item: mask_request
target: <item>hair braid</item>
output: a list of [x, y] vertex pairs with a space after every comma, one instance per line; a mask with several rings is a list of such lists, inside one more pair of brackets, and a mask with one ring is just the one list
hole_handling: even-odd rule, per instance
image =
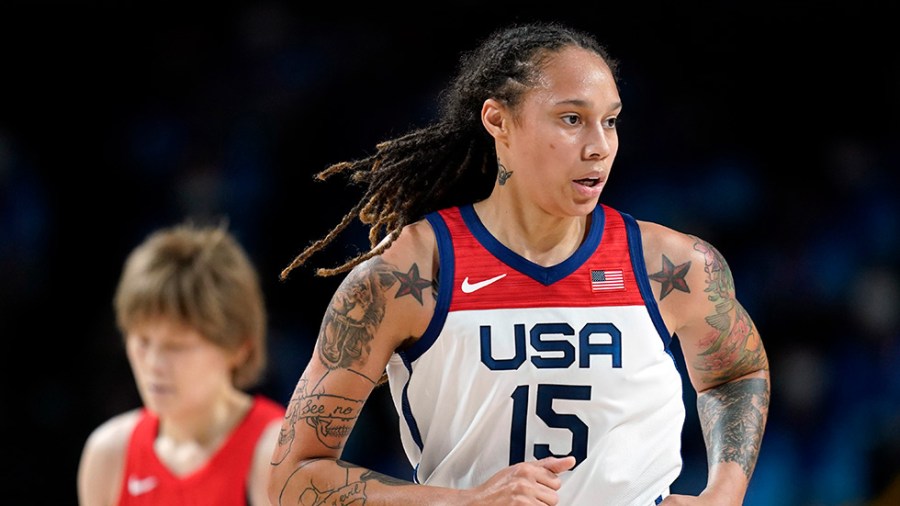
[[377, 144], [375, 154], [355, 160], [335, 163], [317, 174], [315, 179], [324, 180], [340, 173], [348, 176], [351, 182], [365, 187], [364, 195], [325, 237], [311, 243], [281, 272], [281, 279], [329, 244], [356, 219], [369, 226], [369, 251], [356, 255], [337, 267], [316, 269], [317, 276], [329, 276], [348, 271], [358, 264], [383, 252], [395, 241], [404, 227], [439, 209], [476, 202], [489, 196], [496, 176], [496, 154], [492, 139], [483, 128], [480, 119], [481, 106], [487, 98], [495, 98], [515, 109], [526, 91], [535, 85], [548, 55], [565, 47], [574, 45], [593, 51], [606, 61], [615, 76], [615, 63], [591, 36], [554, 23], [521, 24], [495, 32], [475, 50], [461, 55], [458, 76], [441, 94], [441, 114], [439, 120], [430, 125]]

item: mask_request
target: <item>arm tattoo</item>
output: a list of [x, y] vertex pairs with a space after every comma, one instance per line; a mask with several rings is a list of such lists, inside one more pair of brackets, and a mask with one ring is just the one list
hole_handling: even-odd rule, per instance
[[[375, 386], [375, 381], [352, 367], [365, 364], [371, 352], [370, 344], [385, 315], [388, 290], [399, 282], [400, 286], [394, 298], [410, 295], [423, 305], [422, 290], [435, 286], [432, 281], [419, 278], [419, 266], [414, 262], [406, 273], [376, 257], [365, 268], [350, 273], [334, 295], [323, 319], [317, 346], [319, 360], [327, 369], [320, 379], [311, 381], [306, 372], [299, 380], [289, 403], [271, 464], [278, 467], [290, 454], [293, 443], [299, 438], [315, 436], [321, 445], [334, 450], [343, 448], [362, 410], [365, 400], [327, 392], [326, 378], [333, 374], [354, 374]], [[409, 483], [334, 459], [304, 460], [290, 475], [282, 488], [278, 503], [310, 505], [335, 505], [358, 506], [366, 504], [366, 483], [375, 482], [391, 486]], [[345, 471], [342, 483], [337, 483], [329, 477], [310, 478], [310, 474], [300, 471], [313, 462], [332, 461]], [[293, 485], [301, 491], [297, 497], [284, 497], [292, 481], [302, 481]], [[301, 431], [304, 425], [312, 430]]]
[[297, 436], [296, 425], [301, 420], [313, 429], [318, 440], [327, 447], [334, 449], [342, 448], [364, 405], [364, 400], [328, 394], [319, 388], [310, 389], [308, 379], [304, 376], [298, 382], [285, 415], [287, 422], [283, 425], [279, 435], [276, 455], [271, 463], [275, 465], [280, 464], [289, 453], [293, 442]]
[[432, 282], [426, 279], [422, 279], [419, 274], [419, 269], [417, 264], [414, 262], [407, 273], [396, 271], [393, 272], [394, 276], [401, 282], [395, 297], [396, 298], [406, 295], [411, 295], [423, 306], [422, 290], [432, 286]]
[[726, 383], [702, 393], [697, 397], [697, 407], [708, 454], [708, 461], [710, 468], [716, 463], [733, 462], [739, 464], [748, 478], [752, 475], [759, 453], [769, 407], [769, 389], [767, 380], [756, 378]]
[[354, 364], [364, 364], [370, 351], [369, 343], [384, 316], [388, 290], [399, 281], [400, 285], [394, 298], [410, 295], [423, 305], [422, 291], [433, 286], [433, 282], [420, 277], [418, 265], [414, 262], [406, 273], [400, 271], [394, 266], [376, 258], [368, 270], [351, 273], [334, 296], [326, 312], [321, 329], [318, 349], [320, 361], [330, 369], [344, 368], [348, 369]]
[[730, 381], [752, 372], [769, 369], [763, 345], [747, 312], [734, 297], [734, 284], [731, 272], [723, 256], [711, 245], [695, 237], [694, 250], [704, 253], [705, 293], [715, 309], [704, 319], [711, 329], [699, 343], [702, 350], [697, 356], [693, 367], [705, 374], [704, 381], [721, 384], [698, 395], [697, 407], [708, 454], [710, 468], [717, 463], [734, 462], [741, 466], [748, 479], [753, 472], [757, 459], [768, 413], [770, 392], [768, 378], [755, 378]]
[[687, 284], [686, 275], [690, 268], [691, 262], [689, 261], [679, 265], [675, 266], [667, 256], [662, 254], [662, 270], [649, 276], [651, 280], [662, 283], [659, 300], [663, 299], [674, 289], [684, 292], [691, 293]]
[[500, 162], [499, 158], [497, 159], [498, 169], [498, 182], [500, 186], [503, 186], [513, 173], [512, 171], [507, 170], [505, 166]]
[[350, 432], [364, 404], [363, 400], [328, 394], [321, 389], [313, 392], [306, 390], [307, 382], [302, 379], [298, 384], [298, 389], [291, 402], [291, 425], [302, 419], [310, 427], [314, 429], [317, 437], [321, 443], [330, 448], [341, 448]]
[[298, 504], [304, 506], [332, 505], [337, 506], [364, 506], [367, 502], [367, 485], [371, 482], [375, 482], [389, 486], [398, 486], [411, 485], [412, 483], [398, 479], [339, 460], [325, 459], [315, 459], [300, 466], [287, 481], [289, 482], [298, 476], [298, 471], [310, 464], [331, 461], [344, 471], [343, 479], [336, 483], [320, 486], [311, 482], [306, 485], [295, 500], [283, 497], [287, 484], [282, 490], [282, 495], [279, 499], [279, 504]]
[[320, 332], [318, 355], [323, 364], [331, 370], [339, 368], [348, 368], [355, 363], [364, 364], [370, 351], [369, 344], [377, 327], [384, 317], [385, 305], [385, 292], [395, 281], [394, 268], [379, 261], [373, 261], [369, 270], [351, 273], [334, 296], [325, 314]]
[[413, 263], [408, 272], [403, 273], [380, 259], [374, 259], [368, 269], [352, 272], [344, 281], [332, 299], [322, 323], [317, 349], [320, 361], [329, 371], [313, 385], [305, 375], [299, 380], [291, 399], [279, 437], [278, 448], [271, 464], [277, 465], [286, 458], [297, 435], [296, 426], [301, 420], [314, 430], [317, 438], [324, 446], [334, 449], [342, 448], [364, 404], [364, 399], [355, 399], [327, 393], [322, 386], [327, 375], [339, 369], [358, 376], [373, 385], [378, 383], [352, 366], [365, 364], [370, 352], [370, 343], [385, 314], [387, 291], [400, 280], [400, 285], [396, 297], [411, 295], [422, 304], [422, 290], [433, 286], [432, 281], [420, 279], [418, 265]]
[[708, 300], [714, 304], [715, 313], [706, 317], [706, 322], [710, 325], [711, 329], [706, 338], [700, 341], [700, 345], [706, 349], [698, 355], [697, 369], [708, 373], [706, 381], [716, 383], [744, 375], [749, 372], [768, 368], [766, 357], [752, 321], [748, 313], [734, 297], [734, 286], [732, 274], [723, 256], [711, 245], [696, 238], [694, 249], [703, 253], [705, 257], [704, 271], [707, 275], [707, 286]]

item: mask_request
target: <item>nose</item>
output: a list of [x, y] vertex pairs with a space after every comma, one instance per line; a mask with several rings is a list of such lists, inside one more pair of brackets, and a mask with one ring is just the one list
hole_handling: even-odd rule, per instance
[[585, 159], [592, 159], [596, 160], [606, 158], [612, 151], [612, 143], [608, 135], [615, 135], [615, 132], [604, 128], [599, 123], [586, 130], [587, 137], [585, 142], [583, 155]]
[[152, 371], [159, 371], [165, 367], [165, 363], [167, 362], [165, 350], [161, 346], [153, 345], [149, 345], [143, 352], [141, 358], [145, 370]]

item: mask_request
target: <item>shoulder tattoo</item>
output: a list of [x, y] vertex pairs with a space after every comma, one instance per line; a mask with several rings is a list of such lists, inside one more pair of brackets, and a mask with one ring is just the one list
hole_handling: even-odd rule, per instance
[[664, 299], [666, 296], [674, 290], [690, 293], [690, 289], [687, 283], [686, 277], [691, 265], [690, 261], [680, 264], [676, 266], [664, 253], [662, 256], [662, 270], [650, 275], [649, 278], [654, 281], [661, 283], [660, 300]]

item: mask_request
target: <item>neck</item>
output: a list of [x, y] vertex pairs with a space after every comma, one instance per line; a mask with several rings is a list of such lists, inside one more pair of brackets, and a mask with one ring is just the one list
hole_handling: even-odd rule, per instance
[[183, 414], [179, 416], [170, 415], [160, 419], [159, 432], [154, 443], [154, 450], [160, 460], [175, 475], [182, 476], [190, 473], [204, 465], [221, 446], [234, 429], [244, 418], [252, 403], [252, 397], [246, 393], [235, 390], [191, 414]]
[[501, 204], [489, 198], [474, 205], [475, 210], [482, 222], [491, 234], [505, 246], [531, 262], [547, 267], [558, 264], [570, 257], [582, 243], [588, 229], [590, 216], [567, 216], [563, 217], [552, 215], [536, 207], [529, 207]]
[[249, 395], [241, 391], [231, 390], [225, 394], [214, 398], [210, 403], [199, 406], [190, 411], [168, 415], [160, 417], [159, 434], [159, 439], [168, 441], [172, 444], [194, 444], [202, 446], [214, 446], [240, 422], [248, 410], [252, 401]]

